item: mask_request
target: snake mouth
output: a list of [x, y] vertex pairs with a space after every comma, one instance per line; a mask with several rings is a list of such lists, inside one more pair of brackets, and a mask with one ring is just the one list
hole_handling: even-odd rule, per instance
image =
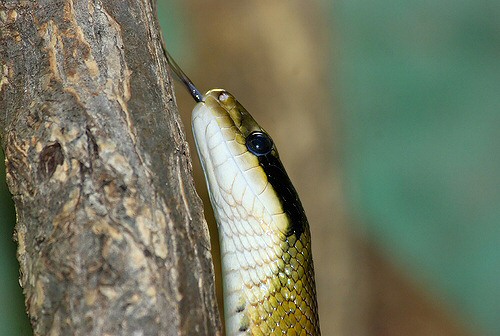
[[[233, 97], [224, 90], [211, 90], [205, 96], [205, 101], [197, 104], [193, 111], [192, 120], [193, 133], [209, 190], [211, 201], [217, 204], [217, 208], [232, 215], [235, 208], [238, 218], [253, 217], [259, 218], [264, 217], [270, 222], [281, 223], [275, 227], [266, 230], [276, 230], [284, 234], [287, 230], [286, 220], [277, 220], [285, 215], [280, 197], [270, 183], [268, 177], [257, 156], [247, 149], [245, 133], [262, 129], [255, 121]], [[218, 100], [221, 95], [226, 96], [225, 100]], [[272, 217], [277, 217], [273, 222]]]

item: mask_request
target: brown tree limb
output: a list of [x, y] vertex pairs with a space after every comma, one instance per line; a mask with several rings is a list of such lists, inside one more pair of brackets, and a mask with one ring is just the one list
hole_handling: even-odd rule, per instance
[[173, 97], [171, 81], [161, 49], [158, 24], [154, 6], [150, 1], [99, 1], [53, 0], [49, 1], [4, 1], [0, 3], [0, 55], [1, 59], [0, 100], [0, 134], [6, 157], [7, 180], [16, 205], [17, 216], [16, 235], [21, 274], [28, 312], [36, 335], [212, 335], [220, 333], [220, 322], [215, 301], [210, 245], [200, 203], [193, 186], [189, 153]]

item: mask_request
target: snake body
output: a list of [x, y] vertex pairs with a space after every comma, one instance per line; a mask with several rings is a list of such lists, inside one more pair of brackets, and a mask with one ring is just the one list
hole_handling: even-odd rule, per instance
[[309, 225], [299, 198], [279, 158], [278, 152], [272, 140], [238, 101], [227, 91], [219, 89], [210, 90], [203, 96], [167, 54], [171, 66], [188, 88], [197, 102], [192, 114], [192, 127], [198, 153], [203, 169], [218, 227], [221, 251], [224, 297], [224, 309], [227, 335], [320, 335]]

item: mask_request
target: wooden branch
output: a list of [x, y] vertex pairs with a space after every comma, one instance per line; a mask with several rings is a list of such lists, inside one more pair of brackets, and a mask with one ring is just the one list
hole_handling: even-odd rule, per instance
[[101, 1], [54, 0], [45, 2], [13, 1], [0, 3], [0, 55], [1, 59], [0, 100], [0, 133], [6, 157], [7, 180], [16, 205], [18, 253], [27, 308], [36, 335], [220, 335], [220, 322], [214, 295], [214, 279], [209, 240], [200, 203], [193, 186], [189, 153], [173, 96], [171, 79], [167, 74], [167, 65], [162, 53], [154, 5], [149, 1]]

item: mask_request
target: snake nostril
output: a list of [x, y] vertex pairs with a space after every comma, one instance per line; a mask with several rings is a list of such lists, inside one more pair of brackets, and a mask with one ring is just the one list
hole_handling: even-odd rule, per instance
[[229, 94], [228, 93], [224, 91], [225, 92], [223, 92], [218, 96], [218, 100], [222, 102], [226, 101], [229, 97]]

